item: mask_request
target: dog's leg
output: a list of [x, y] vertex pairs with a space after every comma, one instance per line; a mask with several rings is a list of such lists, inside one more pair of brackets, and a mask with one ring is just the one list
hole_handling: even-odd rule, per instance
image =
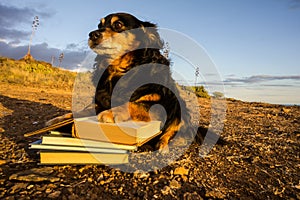
[[159, 141], [156, 146], [156, 148], [160, 151], [158, 152], [164, 153], [168, 153], [169, 151], [168, 145], [170, 140], [171, 140], [178, 131], [183, 124], [178, 121], [179, 120], [174, 120], [172, 124], [164, 131], [162, 136], [160, 137]]

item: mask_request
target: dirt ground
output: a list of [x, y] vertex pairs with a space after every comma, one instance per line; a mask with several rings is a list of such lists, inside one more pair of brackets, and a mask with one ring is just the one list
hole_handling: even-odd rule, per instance
[[[108, 166], [94, 165], [66, 165], [48, 166], [38, 165], [37, 156], [28, 149], [28, 143], [35, 141], [38, 137], [23, 138], [23, 134], [43, 127], [45, 122], [53, 117], [71, 111], [71, 92], [51, 90], [40, 88], [27, 88], [0, 83], [0, 199], [124, 199], [300, 199], [300, 164], [299, 160], [300, 144], [300, 106], [285, 106], [260, 103], [250, 103], [234, 100], [227, 100], [227, 109], [222, 136], [226, 142], [224, 145], [215, 145], [206, 157], [199, 156], [200, 145], [194, 142], [187, 151], [180, 158], [163, 168], [150, 172], [136, 173], [128, 173]], [[206, 99], [199, 99], [201, 117], [199, 125], [206, 126], [210, 125], [210, 101]]]

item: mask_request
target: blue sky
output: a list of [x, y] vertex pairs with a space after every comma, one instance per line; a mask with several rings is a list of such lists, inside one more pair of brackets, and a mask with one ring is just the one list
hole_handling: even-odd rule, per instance
[[[50, 61], [52, 56], [58, 56], [62, 51], [66, 55], [62, 65], [66, 68], [76, 68], [77, 64], [81, 62], [89, 51], [87, 47], [87, 37], [89, 32], [97, 27], [99, 19], [113, 12], [128, 12], [143, 20], [154, 22], [160, 27], [175, 30], [190, 37], [202, 46], [215, 64], [221, 78], [224, 82], [226, 96], [249, 101], [261, 101], [273, 103], [300, 104], [300, 0], [251, 0], [246, 1], [238, 0], [197, 0], [181, 1], [177, 0], [169, 1], [111, 0], [113, 1], [95, 0], [82, 1], [52, 0], [39, 1], [35, 0], [1, 0], [0, 7], [0, 55], [19, 58], [25, 55], [31, 31], [31, 23], [35, 15], [39, 16], [40, 24], [33, 39], [32, 54], [35, 58]], [[185, 71], [187, 81], [195, 81], [193, 68], [188, 70], [181, 65], [185, 62], [179, 61], [173, 65], [177, 72]], [[173, 62], [177, 61], [175, 56]]]

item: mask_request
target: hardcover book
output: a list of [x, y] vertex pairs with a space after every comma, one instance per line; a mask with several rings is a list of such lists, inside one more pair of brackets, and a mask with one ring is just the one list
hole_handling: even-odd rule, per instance
[[99, 123], [96, 117], [87, 117], [85, 118], [81, 118], [75, 119], [75, 137], [79, 138], [95, 140], [108, 142], [121, 144], [132, 145], [140, 146], [154, 137], [160, 133], [160, 126], [161, 122], [159, 121], [141, 122], [143, 121], [129, 121], [117, 123]]
[[128, 154], [103, 153], [78, 152], [74, 152], [58, 151], [50, 152], [52, 151], [42, 151], [38, 154], [40, 154], [40, 163], [43, 164], [106, 164], [104, 165], [111, 164], [124, 164], [128, 163]]
[[[160, 129], [161, 121], [142, 122], [130, 121], [118, 123], [102, 123], [98, 122], [96, 116], [92, 117], [80, 118], [74, 120], [69, 119], [64, 121], [31, 133], [25, 134], [26, 137], [50, 131], [50, 134], [41, 137], [41, 139], [30, 144], [29, 149], [39, 150], [40, 160], [40, 164], [121, 164], [128, 163], [128, 156], [130, 151], [135, 151], [140, 146], [157, 136], [161, 133]], [[56, 129], [68, 125], [72, 125], [75, 131], [71, 133], [66, 133], [58, 131]], [[75, 126], [71, 124], [74, 122]]]

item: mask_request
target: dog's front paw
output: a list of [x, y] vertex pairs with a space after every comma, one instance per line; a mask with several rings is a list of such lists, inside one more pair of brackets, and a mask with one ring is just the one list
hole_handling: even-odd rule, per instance
[[111, 109], [103, 111], [100, 113], [99, 113], [97, 117], [99, 122], [109, 123], [113, 123], [115, 122], [113, 114]]
[[156, 145], [156, 150], [157, 148], [159, 152], [163, 154], [165, 154], [169, 153], [168, 140], [161, 139]]
[[128, 104], [124, 104], [124, 105], [116, 107], [113, 108], [108, 110], [102, 111], [102, 112], [98, 114], [98, 118], [99, 122], [112, 123], [122, 122], [130, 120], [131, 118], [130, 114], [128, 112]]

